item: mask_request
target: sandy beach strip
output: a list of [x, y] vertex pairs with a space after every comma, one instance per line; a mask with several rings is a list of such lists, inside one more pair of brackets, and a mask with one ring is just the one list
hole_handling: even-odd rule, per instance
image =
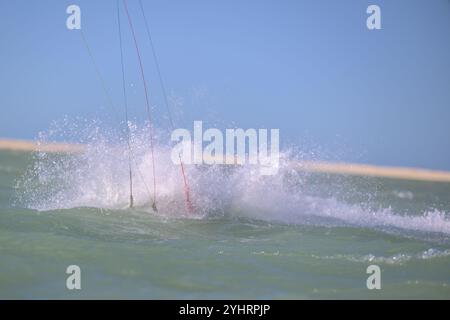
[[[437, 182], [450, 182], [450, 172], [416, 168], [377, 166], [373, 165], [346, 163], [336, 163], [316, 161], [302, 161], [292, 164], [292, 167], [297, 170], [311, 172], [318, 172], [336, 174], [362, 176], [381, 177], [408, 180], [430, 181]], [[39, 151], [43, 152], [64, 153], [73, 153], [82, 152], [86, 147], [80, 144], [56, 143], [41, 143], [33, 141], [8, 139], [0, 139], [0, 150], [8, 150], [34, 152]]]
[[32, 141], [23, 140], [7, 139], [0, 139], [0, 150], [22, 151], [31, 152], [35, 152], [39, 151], [43, 152], [60, 153], [73, 153], [82, 152], [85, 147], [80, 144], [56, 143], [43, 143]]
[[450, 172], [417, 168], [394, 167], [347, 163], [337, 163], [306, 161], [295, 164], [295, 168], [299, 170], [314, 172], [360, 176], [381, 177], [408, 180], [430, 181], [435, 182], [450, 182]]

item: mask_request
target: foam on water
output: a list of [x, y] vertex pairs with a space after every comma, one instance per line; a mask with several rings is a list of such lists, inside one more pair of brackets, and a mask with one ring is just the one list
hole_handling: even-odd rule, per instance
[[[158, 132], [156, 136], [158, 142], [155, 149], [158, 214], [167, 216], [201, 218], [226, 215], [293, 224], [304, 224], [334, 226], [352, 226], [374, 228], [385, 230], [394, 229], [436, 233], [450, 234], [450, 219], [446, 212], [435, 210], [408, 215], [396, 212], [388, 206], [376, 210], [370, 209], [363, 203], [357, 204], [344, 202], [329, 196], [313, 196], [304, 191], [308, 186], [297, 187], [305, 183], [302, 177], [305, 173], [293, 171], [291, 164], [299, 158], [290, 151], [282, 154], [278, 175], [262, 176], [258, 167], [249, 165], [239, 166], [218, 165], [214, 166], [201, 166], [187, 165], [186, 170], [196, 214], [191, 216], [185, 209], [184, 201], [183, 184], [179, 166], [172, 163], [170, 156], [171, 150], [164, 137], [164, 133]], [[33, 164], [18, 183], [18, 204], [30, 208], [44, 211], [49, 210], [82, 207], [94, 207], [116, 209], [127, 208], [129, 199], [128, 148], [125, 140], [111, 138], [112, 134], [101, 133], [99, 126], [95, 123], [84, 127], [78, 125], [73, 129], [79, 139], [82, 133], [83, 138], [78, 140], [88, 146], [84, 153], [69, 155], [59, 155], [40, 153], [36, 155]], [[130, 125], [132, 133], [132, 164], [134, 175], [134, 191], [135, 205], [151, 212], [152, 175], [148, 130]], [[40, 136], [42, 140], [53, 139], [60, 133], [57, 129]]]
[[[320, 255], [312, 254], [311, 256], [316, 259], [327, 260], [343, 260], [365, 264], [369, 263], [395, 265], [402, 265], [410, 261], [417, 260], [425, 260], [437, 258], [444, 258], [450, 256], [450, 250], [446, 249], [445, 250], [432, 248], [416, 253], [400, 253], [389, 256], [385, 256], [370, 254], [363, 255], [349, 254]], [[293, 255], [288, 253], [280, 253], [280, 251], [269, 252], [265, 251], [259, 251], [257, 252], [252, 252], [253, 255], [272, 256], [288, 256]]]

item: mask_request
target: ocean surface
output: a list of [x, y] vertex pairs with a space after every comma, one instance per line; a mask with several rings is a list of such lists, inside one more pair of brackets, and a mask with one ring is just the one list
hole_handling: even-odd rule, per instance
[[[0, 299], [90, 298], [185, 299], [315, 299], [450, 298], [450, 184], [298, 172], [283, 166], [275, 177], [261, 177], [251, 168], [187, 168], [195, 210], [193, 214], [186, 212], [183, 203], [183, 193], [177, 168], [160, 167], [158, 185], [158, 214], [152, 211], [148, 196], [148, 160], [137, 151], [134, 163], [136, 208], [127, 208], [128, 200], [126, 155], [114, 149], [93, 148], [84, 155], [61, 156], [7, 151], [0, 151]], [[68, 290], [66, 286], [66, 270], [72, 264], [81, 268], [81, 290]], [[381, 289], [369, 290], [366, 285], [368, 265], [378, 265], [381, 270]]]

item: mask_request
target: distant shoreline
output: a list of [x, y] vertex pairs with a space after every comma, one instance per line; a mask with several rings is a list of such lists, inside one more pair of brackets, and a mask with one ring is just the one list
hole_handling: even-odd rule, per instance
[[25, 140], [9, 139], [0, 139], [0, 150], [22, 151], [31, 152], [38, 152], [36, 151], [55, 153], [73, 153], [82, 152], [85, 147], [80, 144], [58, 143], [42, 143], [34, 141]]
[[[292, 165], [293, 168], [301, 171], [318, 172], [337, 174], [360, 176], [381, 177], [408, 180], [428, 181], [437, 182], [450, 182], [450, 171], [442, 171], [418, 168], [396, 167], [379, 166], [373, 165], [346, 163], [334, 163], [318, 161], [301, 161]], [[10, 139], [0, 139], [0, 150], [22, 151], [27, 152], [34, 152], [38, 151], [56, 153], [75, 153], [82, 152], [86, 147], [81, 144], [55, 143], [39, 143], [34, 141]]]
[[306, 161], [300, 162], [293, 166], [299, 170], [337, 174], [360, 176], [391, 178], [405, 180], [427, 181], [434, 182], [450, 182], [450, 171], [442, 171], [418, 168], [381, 166], [350, 163], [335, 163], [316, 161]]

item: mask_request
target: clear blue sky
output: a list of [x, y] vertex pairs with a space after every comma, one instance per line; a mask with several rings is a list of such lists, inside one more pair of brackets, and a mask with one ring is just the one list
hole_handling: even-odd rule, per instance
[[[256, 0], [226, 1], [144, 0], [167, 89], [181, 104], [183, 115], [177, 117], [178, 127], [191, 127], [193, 119], [204, 120], [207, 126], [254, 128], [280, 128], [282, 145], [295, 144], [301, 148], [317, 148], [330, 158], [386, 165], [395, 165], [450, 169], [450, 0], [402, 1], [361, 0], [343, 1], [294, 1]], [[121, 81], [116, 10], [116, 0], [99, 0], [48, 1], [0, 0], [0, 109], [0, 137], [34, 138], [39, 131], [48, 129], [53, 120], [61, 119], [64, 115], [97, 118], [112, 114], [78, 32], [65, 29], [66, 7], [71, 4], [80, 5], [82, 12], [82, 27], [112, 94], [114, 102], [121, 108]], [[128, 0], [143, 53], [144, 66], [150, 83], [150, 94], [155, 110], [157, 126], [166, 126], [160, 92], [137, 0]], [[145, 108], [136, 58], [128, 26], [122, 14], [128, 89], [132, 119], [145, 119]], [[381, 6], [382, 30], [370, 31], [366, 28], [366, 8], [370, 3]]]

